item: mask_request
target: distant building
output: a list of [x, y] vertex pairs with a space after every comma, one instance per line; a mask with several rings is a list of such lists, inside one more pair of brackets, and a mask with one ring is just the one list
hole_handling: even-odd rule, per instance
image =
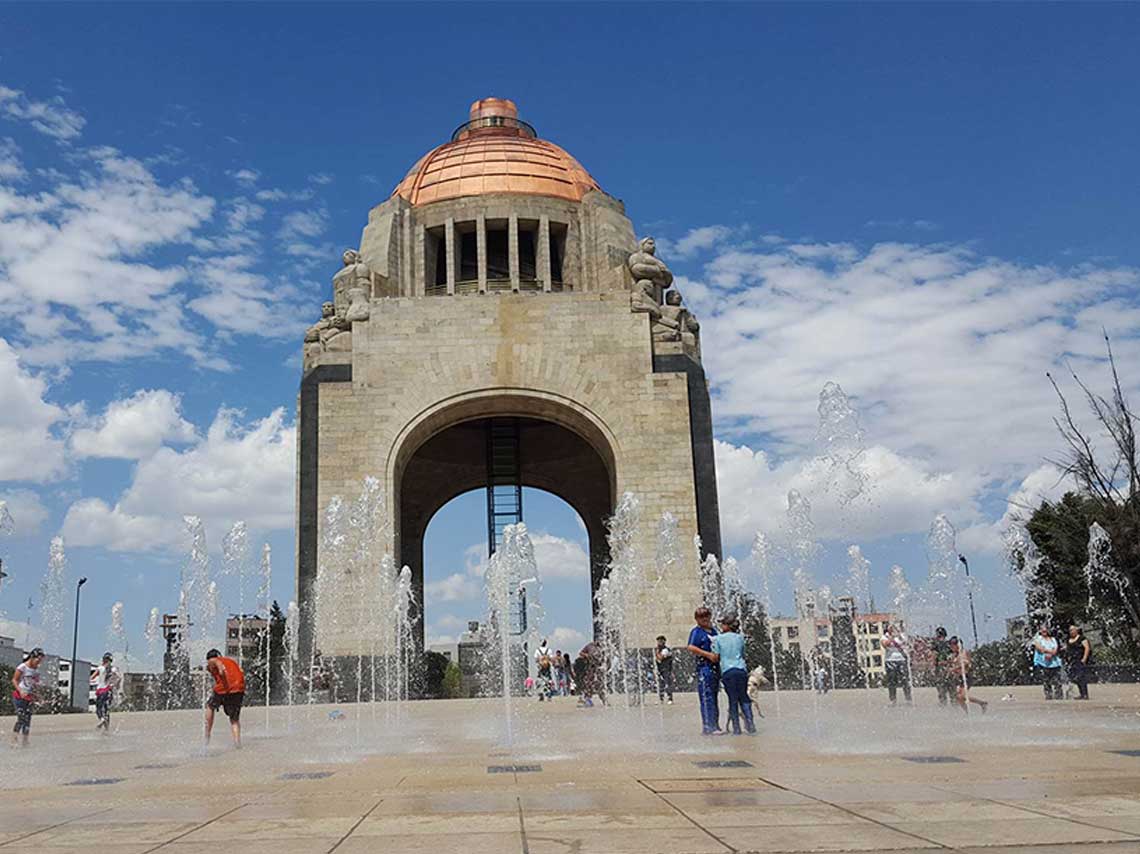
[[[831, 618], [817, 613], [814, 590], [796, 596], [796, 617], [774, 616], [770, 621], [773, 640], [787, 651], [800, 655], [806, 663], [829, 668], [832, 653], [841, 650], [840, 638], [833, 637], [836, 616], [853, 617], [856, 647], [859, 667], [867, 673], [872, 683], [880, 682], [885, 674], [882, 640], [884, 628], [888, 625], [903, 626], [897, 614], [886, 612], [859, 613], [851, 597], [838, 597], [832, 608]], [[833, 651], [833, 641], [837, 649]]]
[[147, 710], [163, 708], [162, 682], [163, 673], [128, 672], [123, 675], [122, 699], [128, 709], [135, 710]]
[[268, 627], [268, 619], [257, 615], [235, 615], [226, 620], [226, 638], [224, 651], [226, 656], [243, 661], [260, 659], [262, 653], [263, 638]]
[[71, 659], [62, 659], [55, 656], [45, 656], [45, 664], [51, 658], [55, 658], [56, 689], [72, 709], [93, 711], [95, 703], [95, 692], [90, 680], [94, 666], [91, 662], [76, 659], [76, 672], [81, 675], [73, 687], [71, 676]]
[[4, 636], [0, 636], [0, 665], [11, 668], [15, 668], [23, 659], [24, 652], [22, 648], [16, 646], [13, 638]]

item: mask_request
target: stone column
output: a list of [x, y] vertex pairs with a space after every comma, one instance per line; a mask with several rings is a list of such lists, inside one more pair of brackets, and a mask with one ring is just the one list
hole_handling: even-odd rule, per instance
[[479, 212], [476, 223], [477, 247], [478, 289], [480, 293], [487, 293], [487, 258], [486, 235], [486, 221], [485, 214]]
[[552, 288], [552, 279], [550, 249], [550, 224], [548, 215], [542, 215], [540, 219], [538, 237], [537, 235], [538, 245], [536, 249], [536, 258], [538, 270], [538, 277], [542, 285], [542, 289], [548, 293]]
[[454, 218], [448, 217], [445, 224], [445, 242], [446, 246], [445, 253], [447, 267], [446, 274], [446, 285], [448, 295], [455, 295], [456, 265], [455, 226]]
[[413, 280], [414, 270], [414, 252], [412, 242], [412, 215], [411, 210], [404, 210], [401, 216], [401, 225], [402, 253], [400, 275], [400, 296], [414, 296], [414, 284]]
[[424, 296], [426, 292], [426, 265], [425, 261], [426, 233], [424, 224], [419, 224], [415, 230], [415, 238], [414, 253], [413, 296]]
[[512, 291], [518, 291], [520, 287], [520, 269], [519, 254], [518, 221], [517, 214], [511, 213], [509, 219], [509, 270], [511, 287]]

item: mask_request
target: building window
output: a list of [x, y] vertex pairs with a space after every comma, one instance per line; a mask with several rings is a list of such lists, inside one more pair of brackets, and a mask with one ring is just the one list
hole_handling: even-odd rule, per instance
[[875, 655], [873, 658], [874, 666], [877, 668], [882, 666], [882, 657], [879, 655]]
[[874, 650], [879, 650], [881, 647], [880, 639], [876, 638], [871, 640], [871, 648]]
[[568, 228], [565, 224], [552, 222], [549, 226], [550, 233], [549, 237], [550, 241], [549, 252], [552, 282], [562, 282], [564, 278], [564, 259]]
[[519, 220], [518, 227], [519, 275], [520, 281], [533, 282], [537, 281], [537, 250], [539, 223], [534, 220]]
[[507, 283], [509, 289], [510, 273], [509, 240], [508, 228], [509, 224], [507, 220], [486, 220], [486, 229], [487, 278], [490, 290], [503, 290], [503, 287], [490, 287], [492, 282]]
[[456, 223], [457, 240], [459, 251], [458, 268], [458, 281], [463, 282], [478, 281], [478, 244], [475, 222]]
[[825, 639], [829, 637], [830, 634], [829, 627], [827, 624], [817, 626], [817, 637], [821, 639]]
[[787, 638], [792, 639], [798, 638], [798, 627], [794, 626], [789, 626], [787, 629]]
[[880, 634], [880, 630], [879, 623], [875, 622], [869, 624], [868, 629], [870, 634], [876, 635]]

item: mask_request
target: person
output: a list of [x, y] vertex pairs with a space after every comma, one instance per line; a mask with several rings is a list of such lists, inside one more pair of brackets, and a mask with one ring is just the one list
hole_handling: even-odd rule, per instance
[[115, 693], [120, 687], [122, 680], [122, 676], [118, 668], [114, 666], [112, 654], [108, 652], [102, 656], [102, 662], [93, 672], [90, 679], [91, 685], [95, 687], [96, 697], [95, 709], [98, 721], [97, 728], [102, 730], [105, 734], [109, 734], [110, 712]]
[[16, 718], [12, 738], [12, 747], [27, 746], [29, 741], [31, 720], [35, 704], [38, 699], [37, 693], [40, 682], [39, 667], [43, 660], [44, 654], [42, 648], [36, 647], [28, 654], [27, 658], [16, 667], [11, 680]]
[[1088, 690], [1089, 672], [1091, 660], [1091, 644], [1083, 632], [1082, 628], [1076, 625], [1071, 625], [1066, 643], [1066, 651], [1068, 662], [1068, 670], [1070, 681], [1078, 687], [1078, 700], [1089, 700]]
[[561, 650], [555, 650], [552, 660], [553, 686], [553, 694], [559, 696], [564, 695], [564, 681], [565, 675], [563, 669], [563, 656]]
[[710, 735], [720, 733], [718, 699], [718, 685], [719, 675], [717, 663], [712, 651], [712, 640], [717, 634], [712, 625], [711, 611], [705, 606], [695, 609], [694, 616], [696, 624], [690, 633], [687, 648], [696, 658], [696, 667], [697, 687], [702, 723], [702, 735]]
[[819, 664], [814, 672], [814, 686], [817, 694], [825, 694], [829, 690], [828, 683], [828, 672], [822, 663]]
[[752, 710], [752, 704], [747, 692], [748, 674], [744, 658], [745, 642], [736, 617], [726, 616], [720, 619], [720, 632], [712, 638], [712, 654], [718, 667], [729, 702], [728, 723], [734, 735], [741, 735], [740, 718], [743, 715], [746, 732], [751, 735], [756, 733]]
[[1061, 676], [1062, 661], [1059, 652], [1059, 645], [1057, 639], [1053, 637], [1049, 625], [1043, 622], [1039, 625], [1037, 634], [1032, 638], [1032, 644], [1034, 651], [1033, 659], [1034, 669], [1042, 683], [1046, 700], [1062, 699]]
[[574, 663], [573, 669], [578, 688], [579, 698], [578, 706], [593, 707], [592, 698], [596, 693], [604, 706], [606, 701], [602, 671], [604, 655], [600, 647], [595, 642], [589, 642], [580, 651]]
[[565, 686], [564, 695], [568, 696], [576, 689], [572, 678], [573, 666], [569, 653], [563, 653], [563, 668], [565, 676]]
[[208, 747], [216, 711], [222, 707], [230, 721], [233, 744], [236, 749], [241, 749], [240, 716], [244, 695], [245, 682], [244, 673], [238, 663], [234, 659], [221, 655], [217, 649], [210, 649], [207, 653], [207, 670], [214, 680], [213, 691], [207, 703], [205, 721], [205, 743]]
[[654, 651], [654, 655], [658, 679], [659, 704], [665, 702], [667, 694], [667, 704], [672, 705], [674, 700], [673, 650], [667, 645], [665, 635], [656, 637], [656, 647]]
[[950, 697], [954, 694], [954, 687], [955, 681], [952, 671], [947, 677], [947, 671], [950, 670], [949, 661], [951, 654], [946, 629], [940, 626], [936, 630], [934, 639], [931, 644], [933, 675], [938, 697], [939, 705], [947, 706]]
[[954, 636], [949, 639], [948, 644], [950, 651], [949, 667], [952, 672], [958, 674], [957, 685], [955, 693], [956, 702], [962, 710], [968, 714], [968, 704], [973, 703], [979, 705], [984, 715], [988, 707], [988, 703], [972, 696], [969, 693], [969, 673], [971, 665], [971, 659], [969, 654], [961, 644], [958, 638]]
[[535, 658], [537, 670], [537, 678], [536, 683], [539, 701], [541, 702], [552, 696], [552, 652], [545, 637], [535, 652]]
[[907, 639], [901, 628], [897, 631], [889, 624], [884, 627], [881, 644], [884, 651], [885, 679], [888, 690], [890, 705], [897, 706], [897, 689], [902, 686], [906, 704], [912, 704], [912, 692], [908, 672], [907, 649]]

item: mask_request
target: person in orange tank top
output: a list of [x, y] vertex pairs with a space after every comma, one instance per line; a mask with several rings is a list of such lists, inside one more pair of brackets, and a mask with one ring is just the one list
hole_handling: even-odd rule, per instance
[[206, 705], [205, 726], [205, 743], [208, 747], [216, 711], [222, 707], [230, 721], [233, 741], [235, 749], [241, 749], [240, 714], [244, 696], [244, 673], [236, 661], [231, 658], [222, 656], [217, 649], [212, 649], [207, 652], [207, 670], [214, 680], [214, 689]]

